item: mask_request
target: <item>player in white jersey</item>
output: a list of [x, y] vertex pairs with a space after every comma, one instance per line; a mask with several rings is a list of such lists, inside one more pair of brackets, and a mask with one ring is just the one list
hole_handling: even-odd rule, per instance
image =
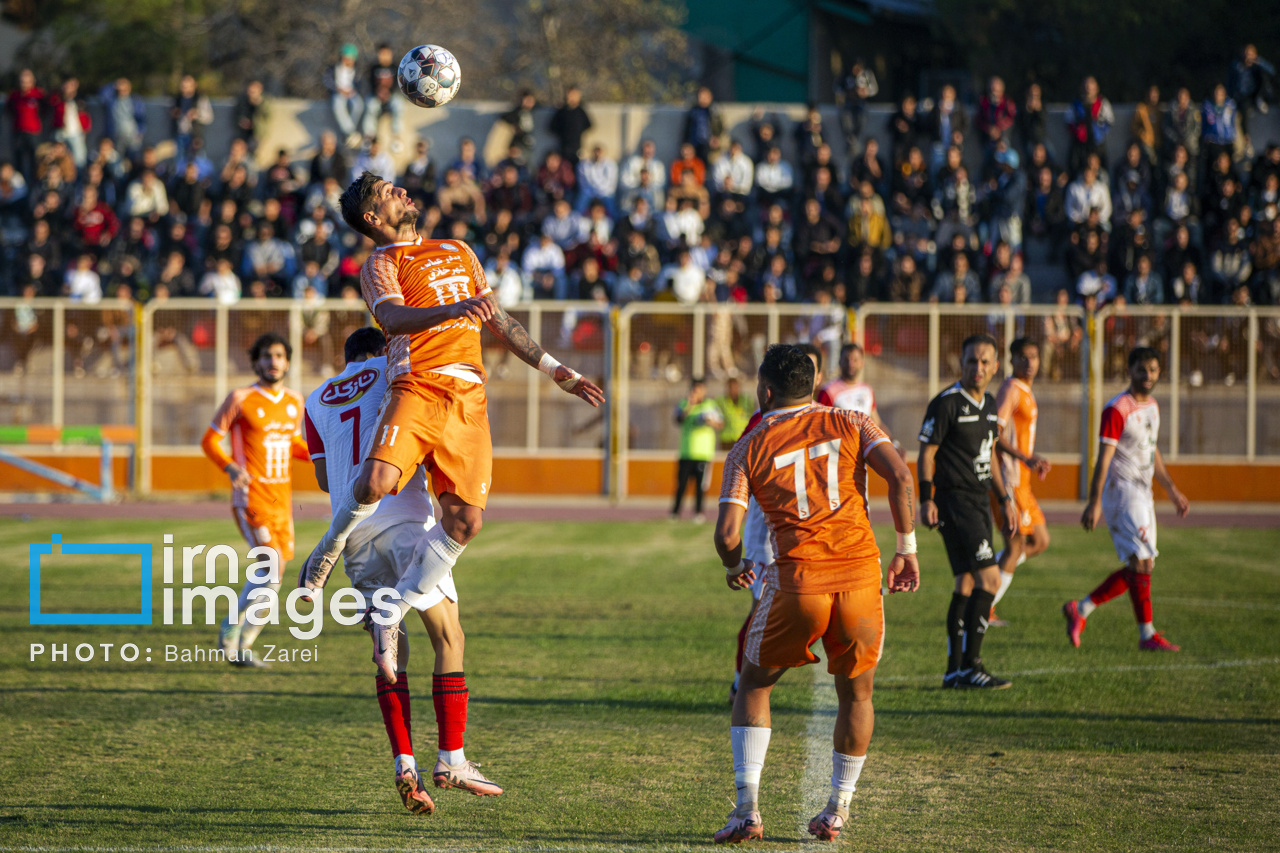
[[1128, 590], [1140, 630], [1140, 650], [1175, 651], [1180, 650], [1154, 629], [1150, 596], [1151, 575], [1156, 555], [1156, 520], [1152, 490], [1153, 476], [1168, 493], [1180, 518], [1189, 512], [1189, 500], [1177, 489], [1158, 450], [1159, 410], [1152, 393], [1160, 372], [1159, 356], [1153, 348], [1137, 347], [1128, 356], [1130, 388], [1110, 400], [1102, 413], [1099, 452], [1081, 525], [1088, 531], [1094, 530], [1101, 516], [1105, 517], [1117, 554], [1124, 564], [1084, 599], [1068, 601], [1062, 608], [1071, 645], [1078, 647], [1088, 616], [1098, 606]]
[[870, 416], [879, 428], [883, 431], [884, 425], [878, 413], [873, 388], [861, 379], [865, 358], [863, 347], [857, 343], [848, 343], [841, 348], [839, 367], [840, 373], [839, 377], [821, 386], [814, 399], [820, 404], [864, 413]]
[[[346, 369], [316, 389], [306, 400], [304, 421], [308, 445], [320, 487], [331, 494], [331, 504], [337, 504], [347, 492], [371, 446], [379, 423], [379, 407], [387, 388], [385, 335], [375, 328], [363, 328], [351, 334], [345, 345]], [[432, 589], [407, 593], [404, 598], [420, 613], [435, 652], [432, 696], [438, 724], [439, 749], [433, 777], [436, 787], [452, 787], [487, 796], [498, 796], [503, 790], [480, 774], [462, 752], [468, 696], [463, 670], [464, 639], [459, 619], [456, 592], [451, 572]], [[400, 492], [381, 501], [376, 511], [352, 530], [344, 551], [344, 569], [354, 587], [370, 601], [377, 591], [396, 587], [406, 569], [421, 559], [426, 533], [436, 525], [425, 470], [420, 464]], [[396, 786], [407, 809], [418, 814], [430, 814], [435, 807], [419, 776], [411, 738], [409, 685], [406, 672], [409, 653], [408, 634], [401, 628], [397, 633], [397, 680], [390, 684], [380, 671], [376, 674], [377, 695], [394, 757]], [[298, 585], [304, 588], [305, 569]]]

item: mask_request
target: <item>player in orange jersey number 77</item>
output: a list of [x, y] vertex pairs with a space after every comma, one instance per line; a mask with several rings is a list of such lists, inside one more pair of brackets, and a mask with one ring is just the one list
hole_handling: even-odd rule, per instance
[[375, 511], [383, 496], [396, 493], [420, 465], [424, 465], [441, 509], [440, 523], [425, 535], [421, 561], [408, 568], [397, 583], [399, 615], [389, 620], [370, 607], [365, 620], [374, 642], [374, 659], [389, 684], [397, 681], [396, 651], [402, 616], [446, 578], [466, 545], [479, 532], [492, 481], [492, 453], [481, 351], [481, 324], [523, 361], [548, 374], [559, 387], [596, 407], [605, 400], [601, 389], [554, 359], [498, 305], [475, 253], [463, 241], [430, 239], [416, 233], [419, 212], [405, 190], [367, 172], [350, 184], [341, 197], [342, 217], [352, 229], [370, 238], [376, 247], [360, 272], [362, 293], [370, 311], [388, 336], [387, 364], [388, 385], [373, 442], [348, 495], [334, 505], [332, 524], [303, 567], [298, 586], [311, 590], [322, 589], [352, 529]]
[[[839, 701], [834, 734], [832, 790], [826, 807], [809, 822], [809, 832], [822, 840], [836, 839], [848, 818], [850, 801], [865, 759], [873, 728], [872, 686], [884, 639], [880, 554], [867, 514], [867, 467], [887, 480], [898, 543], [886, 576], [889, 592], [914, 591], [920, 585], [914, 531], [913, 485], [908, 467], [868, 415], [816, 405], [811, 401], [815, 365], [800, 347], [776, 344], [767, 350], [759, 371], [757, 391], [763, 421], [737, 442], [726, 459], [715, 542], [731, 589], [750, 587], [758, 569], [764, 572], [764, 590], [749, 627], [740, 682], [730, 724], [738, 802], [725, 827], [714, 834], [715, 843], [735, 843], [764, 837], [758, 802], [759, 780], [771, 733], [770, 690], [787, 669], [817, 662], [809, 647], [821, 638]], [[760, 568], [743, 559], [741, 528], [750, 497], [756, 498], [776, 545], [776, 563]]]

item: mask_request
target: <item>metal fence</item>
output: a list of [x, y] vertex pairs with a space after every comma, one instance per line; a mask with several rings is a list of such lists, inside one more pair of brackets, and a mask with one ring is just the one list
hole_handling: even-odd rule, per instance
[[[910, 451], [925, 407], [931, 397], [959, 376], [959, 343], [969, 334], [988, 331], [1000, 342], [1007, 372], [1007, 344], [1022, 334], [1042, 343], [1042, 368], [1035, 387], [1040, 411], [1037, 448], [1049, 454], [1091, 459], [1102, 404], [1126, 386], [1126, 352], [1139, 343], [1156, 347], [1166, 366], [1156, 395], [1162, 407], [1161, 449], [1171, 459], [1241, 461], [1280, 456], [1280, 308], [1108, 308], [1091, 317], [1075, 306], [980, 306], [871, 304], [851, 314], [836, 306], [634, 303], [620, 309], [594, 302], [533, 302], [510, 312], [559, 358], [601, 383], [610, 398], [604, 410], [589, 409], [562, 392], [483, 334], [491, 424], [496, 454], [527, 455], [547, 452], [602, 466], [609, 493], [625, 497], [630, 461], [673, 458], [679, 435], [672, 414], [694, 375], [708, 378], [711, 396], [722, 396], [731, 377], [740, 378], [743, 394], [754, 395], [754, 373], [766, 346], [776, 342], [814, 342], [824, 350], [830, 377], [842, 341], [859, 340], [867, 351], [865, 379], [875, 388], [881, 416], [894, 436]], [[59, 299], [0, 299], [0, 425], [130, 424], [138, 426], [138, 488], [148, 488], [152, 453], [194, 453], [215, 408], [231, 389], [255, 381], [246, 351], [256, 336], [269, 329], [287, 335], [295, 349], [288, 384], [304, 394], [342, 368], [342, 343], [351, 330], [370, 322], [362, 301], [326, 300], [310, 303], [246, 300], [228, 308], [202, 299], [174, 299], [141, 306], [108, 299], [91, 305]]]

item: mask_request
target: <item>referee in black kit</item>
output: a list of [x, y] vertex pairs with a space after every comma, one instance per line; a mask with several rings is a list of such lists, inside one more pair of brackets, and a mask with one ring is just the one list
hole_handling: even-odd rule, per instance
[[999, 367], [998, 346], [989, 334], [976, 334], [963, 341], [961, 380], [935, 397], [929, 404], [918, 438], [921, 443], [918, 460], [921, 523], [941, 531], [956, 585], [947, 617], [948, 663], [942, 688], [995, 689], [1011, 687], [1011, 681], [988, 674], [979, 656], [1000, 577], [993, 545], [993, 522], [989, 492], [994, 492], [1003, 510], [1002, 526], [1006, 529], [1018, 519], [1016, 507], [1004, 484], [999, 465], [992, 465], [998, 434], [996, 401], [985, 390]]

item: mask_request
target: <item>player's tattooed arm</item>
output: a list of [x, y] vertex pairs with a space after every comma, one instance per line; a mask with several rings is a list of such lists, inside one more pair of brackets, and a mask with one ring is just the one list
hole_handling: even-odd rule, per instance
[[484, 322], [487, 329], [509, 350], [532, 367], [537, 368], [546, 351], [531, 337], [525, 328], [502, 308], [491, 294], [488, 298], [492, 307], [492, 315]]

